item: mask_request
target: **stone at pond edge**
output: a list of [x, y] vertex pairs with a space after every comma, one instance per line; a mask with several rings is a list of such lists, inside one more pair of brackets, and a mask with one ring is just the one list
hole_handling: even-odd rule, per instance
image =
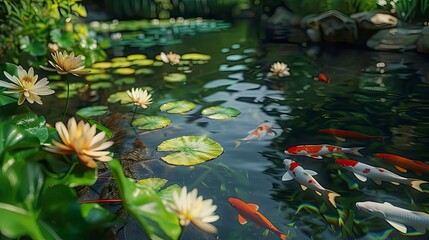
[[420, 52], [425, 53], [429, 53], [429, 26], [425, 26], [427, 27], [424, 27], [420, 36], [417, 43], [417, 51]]
[[359, 28], [359, 29], [370, 30], [384, 29], [388, 28], [392, 28], [396, 27], [398, 23], [398, 19], [395, 17], [391, 15], [382, 13], [370, 12], [361, 12], [353, 14], [349, 16], [356, 21]]
[[394, 50], [403, 51], [413, 49], [415, 49], [417, 41], [422, 31], [421, 29], [394, 28], [392, 29], [387, 29], [381, 30], [372, 36], [367, 42], [367, 46], [372, 49], [379, 50]]

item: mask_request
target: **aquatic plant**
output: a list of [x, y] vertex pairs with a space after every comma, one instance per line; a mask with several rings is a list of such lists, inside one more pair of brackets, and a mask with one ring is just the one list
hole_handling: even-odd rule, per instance
[[282, 62], [277, 62], [273, 64], [272, 64], [270, 68], [271, 73], [270, 71], [267, 75], [269, 77], [275, 76], [280, 77], [290, 76], [288, 65]]
[[284, 1], [287, 7], [300, 16], [304, 16], [310, 14], [315, 14], [330, 10], [337, 10], [343, 13], [348, 15], [359, 12], [364, 11], [368, 11], [375, 10], [377, 7], [375, 0], [322, 0], [317, 2], [310, 0], [287, 0], [289, 1]]
[[397, 0], [395, 4], [391, 6], [395, 8], [396, 8], [397, 16], [401, 19], [407, 22], [418, 22], [429, 21], [429, 0]]
[[180, 61], [181, 56], [175, 53], [171, 52], [170, 52], [166, 54], [163, 52], [161, 52], [160, 55], [161, 60], [165, 63], [172, 65], [175, 65], [179, 63]]
[[140, 88], [132, 88], [131, 90], [127, 90], [126, 92], [129, 98], [124, 102], [127, 103], [131, 103], [135, 105], [134, 112], [133, 110], [133, 115], [130, 122], [131, 123], [133, 122], [137, 109], [138, 105], [139, 106], [143, 108], [147, 108], [150, 103], [151, 105], [152, 101], [152, 95], [147, 92], [147, 90], [144, 90]]

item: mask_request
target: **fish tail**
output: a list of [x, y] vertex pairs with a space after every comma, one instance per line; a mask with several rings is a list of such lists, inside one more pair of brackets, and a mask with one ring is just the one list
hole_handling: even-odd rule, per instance
[[337, 206], [335, 200], [336, 197], [341, 196], [341, 195], [333, 191], [329, 190], [327, 190], [326, 193], [327, 193], [326, 195], [330, 203], [336, 208], [337, 208]]
[[278, 235], [281, 240], [286, 240], [287, 239], [287, 235], [283, 233], [279, 233], [279, 235]]
[[238, 141], [235, 141], [235, 148], [238, 148], [241, 144], [242, 142], [240, 140], [236, 140]]
[[425, 183], [429, 183], [426, 181], [414, 179], [410, 179], [409, 185], [413, 188], [421, 192], [423, 192], [423, 191], [420, 185]]
[[351, 153], [358, 156], [364, 156], [358, 151], [364, 148], [366, 147], [355, 147], [357, 148], [352, 148], [350, 149], [350, 153]]

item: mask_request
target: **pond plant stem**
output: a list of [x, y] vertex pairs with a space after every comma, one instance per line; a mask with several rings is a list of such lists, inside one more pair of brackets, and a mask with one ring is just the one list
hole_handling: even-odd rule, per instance
[[66, 78], [66, 86], [67, 90], [66, 88], [67, 93], [66, 98], [66, 103], [62, 119], [63, 122], [64, 120], [68, 109], [69, 101], [70, 92], [69, 81], [69, 76], [67, 73]]
[[136, 104], [135, 106], [132, 117], [130, 122], [130, 126], [132, 126], [132, 123], [134, 119], [137, 109], [138, 106]]

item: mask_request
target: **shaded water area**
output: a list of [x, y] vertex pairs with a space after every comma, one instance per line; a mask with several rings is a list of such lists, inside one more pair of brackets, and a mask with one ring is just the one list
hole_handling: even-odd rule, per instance
[[[182, 71], [175, 66], [143, 66], [151, 70], [146, 74], [128, 75], [135, 78], [135, 83], [118, 85], [97, 89], [98, 99], [93, 102], [84, 102], [76, 94], [72, 99], [70, 114], [85, 106], [106, 105], [111, 112], [120, 112], [123, 118], [120, 124], [127, 128], [132, 115], [132, 108], [125, 112], [119, 104], [106, 102], [110, 94], [136, 87], [152, 87], [154, 102], [148, 109], [139, 110], [137, 114], [164, 116], [172, 121], [168, 127], [154, 131], [132, 130], [115, 149], [116, 157], [134, 151], [136, 135], [147, 147], [136, 159], [130, 160], [125, 168], [129, 176], [136, 179], [152, 177], [166, 178], [169, 184], [187, 185], [189, 189], [197, 188], [204, 198], [211, 198], [218, 207], [216, 212], [221, 219], [214, 223], [219, 230], [218, 236], [207, 235], [192, 227], [187, 228], [181, 239], [279, 239], [273, 234], [255, 228], [253, 224], [240, 225], [237, 220], [237, 213], [226, 200], [231, 196], [260, 206], [259, 210], [279, 229], [294, 239], [428, 239], [429, 234], [416, 236], [401, 234], [381, 218], [375, 218], [357, 209], [354, 203], [362, 201], [389, 202], [397, 206], [416, 211], [429, 212], [429, 186], [422, 185], [423, 193], [407, 186], [388, 183], [376, 184], [371, 180], [362, 183], [353, 174], [334, 163], [336, 158], [348, 158], [387, 169], [400, 175], [429, 181], [428, 175], [416, 176], [413, 172], [399, 173], [391, 164], [374, 157], [373, 153], [390, 153], [429, 163], [427, 158], [429, 139], [429, 64], [427, 56], [412, 53], [374, 52], [365, 49], [329, 46], [303, 46], [299, 44], [273, 43], [261, 41], [261, 33], [254, 22], [237, 21], [231, 24], [218, 23], [220, 27], [212, 31], [192, 31], [182, 35], [166, 27], [152, 35], [158, 40], [164, 33], [170, 37], [148, 45], [115, 44], [108, 52], [111, 59], [141, 52], [151, 60], [162, 51], [180, 53], [203, 53], [211, 56], [210, 60], [192, 64]], [[282, 152], [293, 145], [328, 144], [344, 147], [365, 147], [361, 152], [364, 156], [345, 154], [315, 159], [304, 156], [290, 157], [303, 167], [318, 172], [316, 178], [321, 185], [340, 194], [336, 201], [338, 209], [311, 190], [303, 191], [296, 181], [282, 182], [282, 176], [286, 171], [283, 161], [287, 156]], [[208, 136], [223, 146], [224, 153], [214, 160], [191, 167], [173, 166], [158, 159], [166, 153], [156, 151], [156, 147], [165, 140], [185, 135]], [[318, 130], [327, 128], [345, 129], [375, 136], [387, 136], [383, 141], [340, 141]], [[234, 108], [242, 112], [237, 117], [224, 120], [208, 119], [200, 113], [203, 108], [219, 105]], [[109, 174], [102, 172], [98, 183], [82, 194], [82, 198], [111, 198]], [[183, 114], [168, 114], [159, 110], [159, 105], [174, 100], [186, 100], [196, 103], [196, 109]], [[145, 233], [131, 217], [128, 222], [115, 229], [120, 239], [144, 239]], [[261, 140], [237, 141], [247, 136], [249, 130], [266, 121], [272, 122], [275, 136], [264, 136]], [[278, 61], [288, 63], [291, 76], [280, 78], [267, 78], [271, 64]], [[183, 82], [166, 82], [163, 77], [170, 73], [184, 73], [187, 79]], [[62, 110], [63, 102], [54, 96], [45, 97], [45, 106], [58, 106], [58, 112]], [[321, 73], [325, 73], [331, 80], [330, 84], [314, 80]], [[125, 76], [112, 74], [111, 83]], [[120, 205], [111, 205], [112, 210], [120, 209]], [[133, 69], [143, 68], [131, 65]]]

